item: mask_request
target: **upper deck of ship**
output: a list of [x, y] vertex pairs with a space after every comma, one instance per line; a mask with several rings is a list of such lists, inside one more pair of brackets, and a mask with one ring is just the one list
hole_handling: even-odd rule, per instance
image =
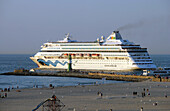
[[100, 40], [99, 37], [96, 41], [84, 42], [80, 42], [75, 40], [71, 40], [69, 34], [66, 35], [66, 39], [65, 37], [64, 40], [62, 40], [55, 42], [48, 42], [43, 44], [41, 51], [44, 52], [52, 52], [59, 51], [57, 52], [66, 51], [99, 51], [105, 52], [110, 51], [114, 52], [114, 51], [118, 52], [118, 51], [135, 52], [146, 52], [147, 50], [147, 48], [141, 48], [141, 46], [139, 45], [134, 44], [133, 42], [129, 42], [128, 40], [123, 40], [121, 36], [118, 31], [114, 31], [111, 35], [106, 38], [108, 39], [104, 39], [103, 35]]
[[71, 40], [69, 33], [68, 33], [64, 39], [65, 40], [60, 40], [56, 42], [50, 42], [44, 43], [44, 46], [47, 46], [45, 47], [50, 46], [134, 46], [138, 47], [141, 45], [137, 45], [132, 42], [130, 42], [127, 40], [123, 40], [119, 32], [120, 31], [113, 31], [111, 35], [106, 38], [108, 39], [104, 39], [103, 35], [100, 39], [98, 37], [96, 41], [83, 41]]

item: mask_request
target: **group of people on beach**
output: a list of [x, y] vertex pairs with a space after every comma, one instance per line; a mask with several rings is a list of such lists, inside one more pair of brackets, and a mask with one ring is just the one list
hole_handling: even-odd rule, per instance
[[[16, 88], [12, 87], [12, 88], [9, 86], [8, 88], [4, 88], [4, 89], [5, 90], [1, 89], [0, 98], [6, 98], [8, 94], [9, 91], [10, 93], [11, 89], [14, 89]], [[18, 89], [19, 89], [19, 86], [17, 86], [16, 89]]]

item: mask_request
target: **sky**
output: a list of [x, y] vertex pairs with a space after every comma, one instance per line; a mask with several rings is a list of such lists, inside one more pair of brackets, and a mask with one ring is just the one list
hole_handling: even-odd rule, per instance
[[66, 33], [71, 33], [72, 39], [82, 41], [94, 41], [102, 35], [106, 37], [110, 35], [114, 30], [119, 30], [123, 38], [140, 45], [145, 48], [148, 48], [149, 54], [170, 54], [170, 0], [0, 0], [0, 54], [35, 54], [40, 50], [40, 46], [44, 43], [48, 41], [55, 41], [63, 39]]

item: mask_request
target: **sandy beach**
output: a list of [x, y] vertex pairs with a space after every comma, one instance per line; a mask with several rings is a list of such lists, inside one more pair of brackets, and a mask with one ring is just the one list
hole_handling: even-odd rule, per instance
[[[92, 85], [84, 86], [80, 85], [78, 86], [56, 87], [54, 89], [48, 88], [41, 88], [23, 89], [19, 89], [22, 92], [17, 92], [18, 89], [13, 90], [9, 91], [7, 97], [8, 98], [0, 98], [0, 111], [32, 111], [38, 104], [54, 95], [58, 98], [63, 102], [65, 106], [62, 111], [74, 111], [72, 110], [79, 111], [110, 111], [111, 109], [114, 111], [140, 111], [141, 107], [143, 107], [143, 111], [169, 111], [170, 109], [170, 82], [152, 82], [146, 81], [148, 82], [138, 82], [116, 83], [112, 84]], [[146, 96], [142, 98], [142, 92], [145, 92]], [[98, 92], [102, 92], [103, 96], [98, 95]], [[41, 111], [43, 107], [41, 107], [36, 111]], [[137, 92], [137, 95], [133, 95], [133, 92]], [[0, 95], [3, 95], [2, 91]], [[164, 96], [167, 95], [167, 97]]]

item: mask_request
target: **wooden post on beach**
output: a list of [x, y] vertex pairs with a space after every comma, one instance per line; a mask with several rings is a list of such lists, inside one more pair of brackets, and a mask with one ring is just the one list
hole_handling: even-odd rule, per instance
[[70, 72], [72, 69], [72, 59], [70, 54], [69, 53], [68, 60], [68, 67], [67, 72]]

